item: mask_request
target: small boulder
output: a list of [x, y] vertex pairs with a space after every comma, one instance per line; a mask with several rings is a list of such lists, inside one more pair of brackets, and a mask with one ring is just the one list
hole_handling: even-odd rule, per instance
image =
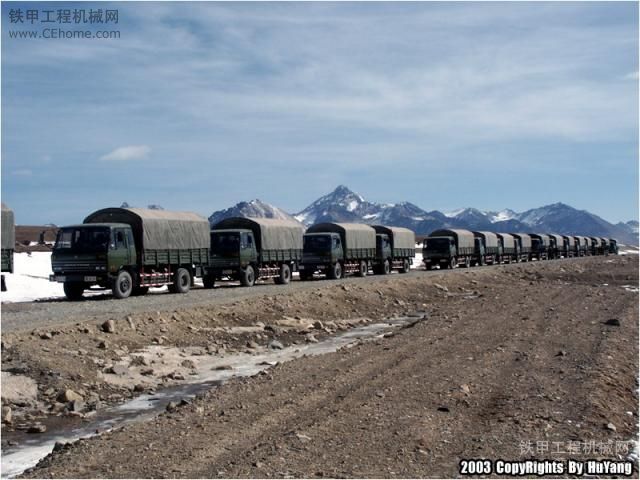
[[276, 340], [271, 340], [273, 341], [269, 342], [268, 347], [271, 349], [275, 349], [280, 350], [284, 348], [283, 344], [280, 341]]
[[70, 389], [66, 389], [61, 391], [58, 396], [58, 401], [65, 403], [67, 403], [75, 401], [83, 401], [83, 397], [79, 394]]
[[101, 330], [106, 333], [115, 333], [115, 322], [112, 320], [106, 320], [101, 326]]
[[2, 423], [4, 423], [8, 424], [12, 423], [12, 411], [10, 407], [8, 406], [3, 406], [2, 409], [1, 419]]

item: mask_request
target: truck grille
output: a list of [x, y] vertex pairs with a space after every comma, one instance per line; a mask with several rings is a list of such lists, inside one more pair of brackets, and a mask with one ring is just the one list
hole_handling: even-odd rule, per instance
[[52, 265], [54, 272], [92, 272], [97, 271], [96, 267], [104, 265], [102, 263], [98, 263], [94, 261], [87, 261], [75, 260], [72, 262], [53, 262]]

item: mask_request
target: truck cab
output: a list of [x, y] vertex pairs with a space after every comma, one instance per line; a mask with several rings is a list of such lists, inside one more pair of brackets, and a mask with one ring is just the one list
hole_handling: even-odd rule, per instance
[[[330, 232], [325, 233], [308, 233], [303, 236], [303, 247], [302, 264], [299, 266], [301, 279], [306, 279], [310, 278], [316, 270], [322, 270], [326, 267], [332, 265], [339, 265], [344, 258], [344, 251], [341, 238], [338, 233]], [[334, 269], [329, 268], [328, 274], [332, 279], [335, 275]], [[340, 269], [340, 273], [337, 277], [339, 279], [342, 273]]]
[[392, 256], [393, 256], [391, 240], [388, 234], [376, 234], [376, 262], [378, 273], [386, 274], [390, 273], [391, 268]]
[[137, 255], [133, 234], [130, 226], [126, 224], [104, 224], [97, 223], [63, 227], [58, 232], [56, 241], [51, 256], [53, 274], [49, 280], [63, 283], [66, 296], [71, 299], [81, 298], [83, 291], [91, 286], [96, 285], [105, 288], [111, 288], [114, 281], [120, 271], [136, 265]]
[[232, 268], [245, 267], [250, 264], [256, 262], [258, 258], [254, 236], [252, 231], [247, 229], [222, 229], [211, 231], [211, 265], [220, 268]]
[[485, 240], [480, 237], [474, 237], [474, 259], [475, 265], [481, 266], [485, 265], [485, 259], [486, 253]]
[[436, 237], [428, 237], [424, 240], [423, 251], [423, 260], [427, 269], [430, 269], [437, 264], [442, 263], [441, 267], [451, 268], [454, 266], [449, 264], [450, 260], [457, 256], [455, 239], [453, 237], [445, 236], [438, 236]]

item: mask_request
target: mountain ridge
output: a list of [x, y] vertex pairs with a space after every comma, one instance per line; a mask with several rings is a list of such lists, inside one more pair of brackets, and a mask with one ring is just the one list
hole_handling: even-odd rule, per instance
[[507, 208], [499, 211], [487, 211], [472, 207], [462, 208], [448, 212], [441, 212], [437, 210], [427, 211], [410, 202], [388, 203], [371, 202], [344, 185], [340, 185], [331, 192], [320, 197], [298, 213], [290, 214], [279, 208], [256, 199], [248, 202], [241, 202], [227, 209], [213, 212], [209, 219], [211, 226], [226, 217], [235, 216], [277, 218], [294, 220], [307, 225], [323, 222], [349, 222], [390, 225], [410, 228], [420, 235], [425, 235], [436, 229], [445, 228], [462, 228], [472, 230], [482, 230], [516, 232], [531, 232], [535, 231], [573, 235], [582, 235], [615, 238], [624, 243], [638, 244], [638, 222], [634, 220], [613, 224], [585, 210], [580, 210], [564, 203], [558, 202], [524, 211], [519, 213]]

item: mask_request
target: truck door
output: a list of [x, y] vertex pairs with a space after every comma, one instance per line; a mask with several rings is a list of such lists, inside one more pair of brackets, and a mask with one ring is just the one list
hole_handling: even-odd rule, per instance
[[336, 235], [332, 235], [332, 261], [336, 261], [340, 260], [344, 258], [344, 253], [342, 244], [340, 236]]
[[127, 237], [125, 229], [121, 228], [114, 228], [112, 231], [113, 238], [111, 243], [110, 262], [110, 272], [118, 272], [123, 266], [127, 266], [131, 264], [130, 253], [127, 244]]
[[257, 261], [257, 253], [253, 236], [253, 232], [243, 232], [241, 235], [241, 244], [240, 249], [241, 263], [252, 263]]

